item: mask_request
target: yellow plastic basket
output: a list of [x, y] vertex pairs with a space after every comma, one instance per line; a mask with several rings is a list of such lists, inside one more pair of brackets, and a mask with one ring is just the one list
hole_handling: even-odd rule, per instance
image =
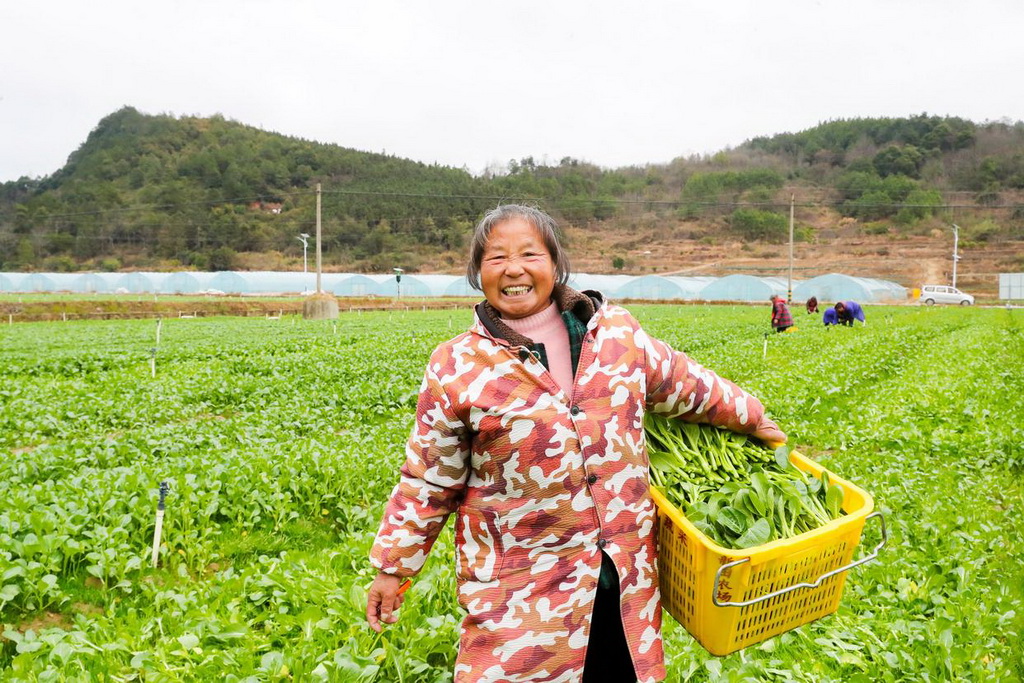
[[[659, 571], [663, 607], [710, 653], [723, 656], [836, 611], [842, 594], [847, 570], [874, 559], [886, 541], [885, 523], [879, 512], [872, 512], [873, 500], [867, 492], [829, 472], [829, 479], [844, 489], [843, 511], [847, 514], [823, 526], [798, 536], [740, 550], [724, 549], [701, 532], [655, 487], [650, 490], [658, 509]], [[877, 517], [880, 522], [882, 540], [869, 555], [853, 562], [852, 558], [867, 519]], [[791, 462], [819, 479], [824, 468], [792, 451]]]

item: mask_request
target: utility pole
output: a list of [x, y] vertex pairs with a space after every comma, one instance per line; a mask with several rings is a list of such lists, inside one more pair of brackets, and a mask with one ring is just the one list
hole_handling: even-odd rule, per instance
[[338, 306], [336, 298], [332, 294], [324, 293], [322, 285], [322, 190], [321, 183], [317, 182], [316, 187], [316, 292], [306, 298], [303, 304], [303, 319], [319, 320], [334, 319], [338, 318]]
[[788, 289], [787, 304], [792, 305], [793, 284], [792, 286], [794, 262], [794, 221], [795, 199], [795, 192], [791, 197], [789, 228], [789, 260]]
[[952, 276], [952, 287], [956, 289], [957, 271], [957, 263], [960, 257], [958, 255], [958, 232], [959, 228], [956, 224], [952, 224], [954, 235], [953, 265]]
[[319, 295], [322, 291], [321, 285], [322, 271], [322, 241], [321, 218], [321, 183], [316, 183], [316, 266], [317, 270], [316, 279], [316, 293]]

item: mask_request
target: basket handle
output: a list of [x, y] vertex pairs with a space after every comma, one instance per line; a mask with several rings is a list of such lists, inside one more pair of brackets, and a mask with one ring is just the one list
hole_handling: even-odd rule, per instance
[[887, 532], [884, 517], [880, 511], [876, 511], [865, 517], [865, 522], [873, 518], [878, 518], [881, 530], [881, 540], [869, 555], [827, 572], [818, 577], [815, 581], [799, 583], [750, 600], [740, 602], [726, 601], [719, 601], [718, 596], [719, 583], [723, 571], [751, 560], [749, 556], [721, 565], [716, 573], [713, 587], [712, 600], [715, 605], [721, 607], [743, 607], [759, 603], [802, 588], [816, 588], [826, 579], [875, 559], [880, 551], [887, 541]]

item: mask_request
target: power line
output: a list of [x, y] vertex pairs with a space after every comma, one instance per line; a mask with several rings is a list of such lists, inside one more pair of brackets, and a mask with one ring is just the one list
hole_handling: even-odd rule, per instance
[[59, 214], [49, 214], [43, 217], [43, 220], [94, 215], [115, 214], [142, 211], [151, 211], [163, 209], [172, 209], [190, 206], [212, 206], [222, 204], [238, 204], [256, 201], [267, 201], [268, 197], [298, 196], [312, 193], [312, 191], [298, 191], [285, 193], [268, 193], [264, 195], [215, 200], [161, 204], [153, 204], [111, 209], [102, 209], [93, 211], [71, 212]]

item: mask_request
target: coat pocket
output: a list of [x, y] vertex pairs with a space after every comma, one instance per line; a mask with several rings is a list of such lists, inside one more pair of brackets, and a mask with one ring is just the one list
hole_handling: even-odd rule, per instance
[[464, 581], [490, 582], [498, 579], [504, 558], [499, 527], [496, 516], [493, 512], [475, 508], [464, 507], [459, 510], [456, 526], [457, 578]]

